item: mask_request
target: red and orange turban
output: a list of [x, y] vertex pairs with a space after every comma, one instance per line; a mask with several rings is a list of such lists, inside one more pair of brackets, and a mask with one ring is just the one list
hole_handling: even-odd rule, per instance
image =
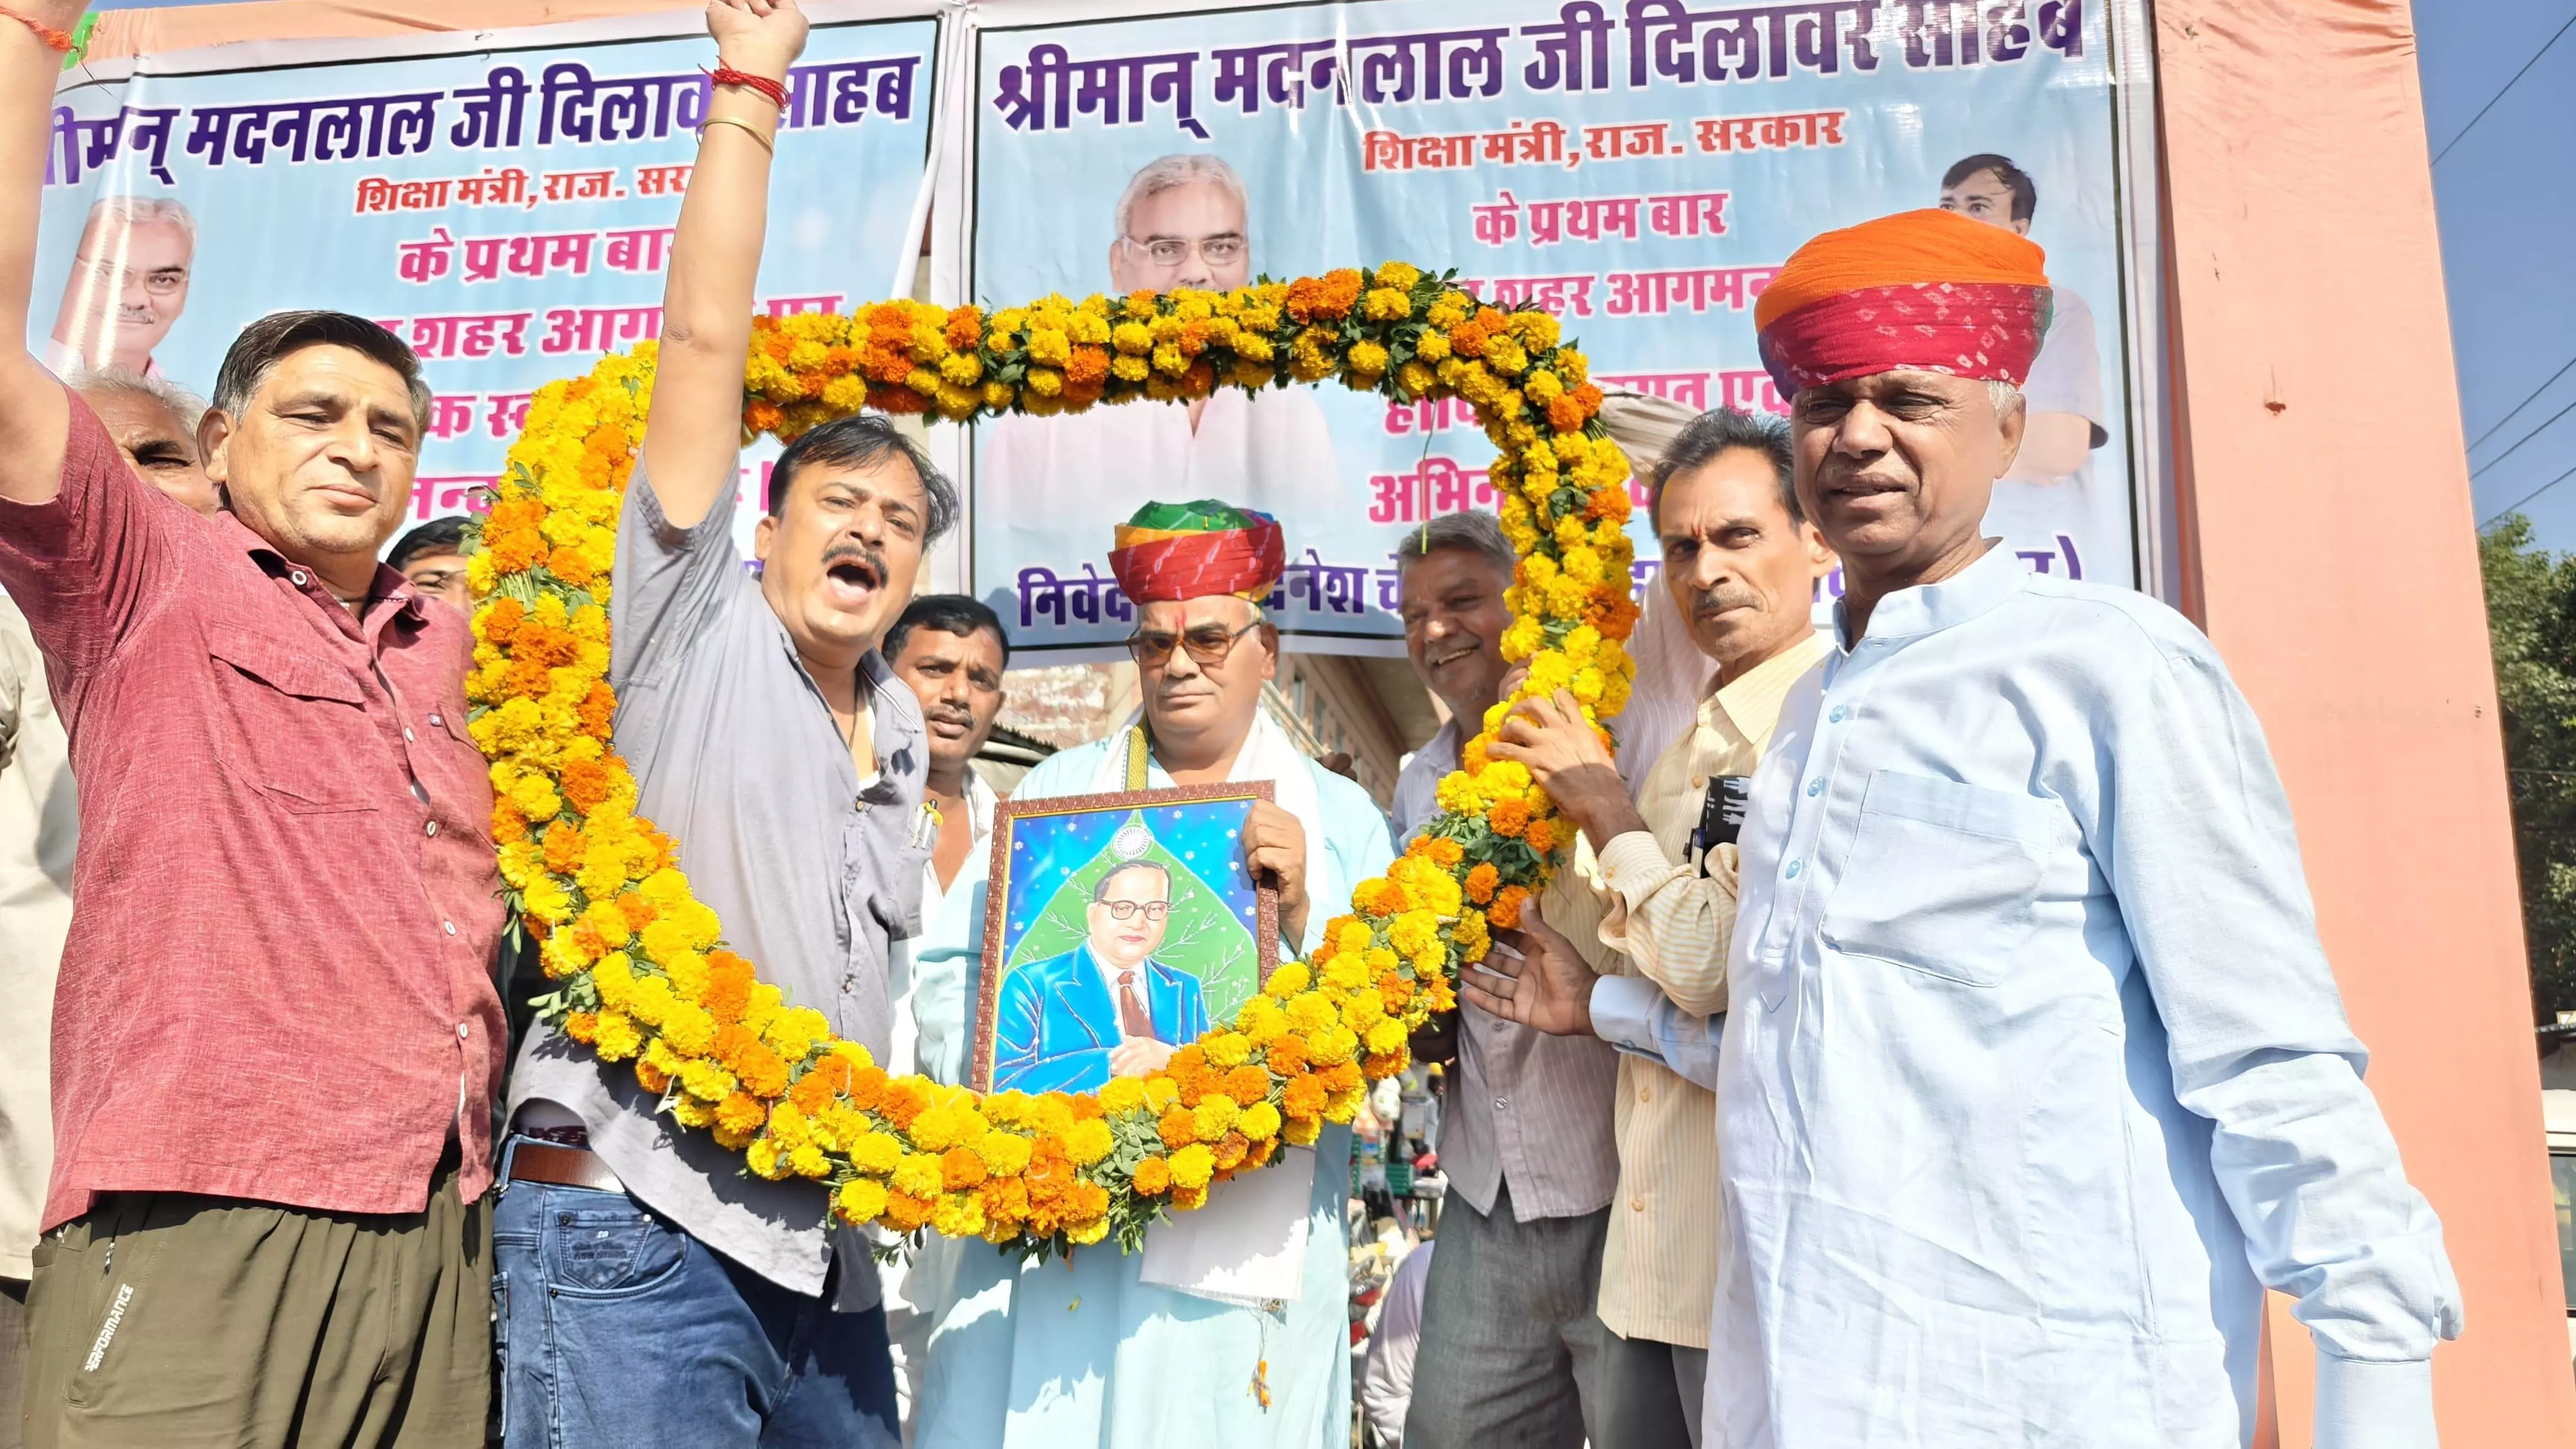
[[1946, 211], [1926, 209], [1892, 215], [1816, 236], [1791, 255], [1756, 301], [1755, 316], [1763, 362], [1784, 397], [1805, 388], [1899, 368], [1916, 368], [1974, 379], [2025, 382], [2049, 323], [2052, 300], [2041, 247], [2008, 230]]
[[1282, 530], [1272, 516], [1207, 499], [1184, 504], [1149, 503], [1116, 529], [1109, 563], [1125, 595], [1136, 604], [1230, 594], [1259, 602], [1268, 597], [1283, 572], [1285, 557]]

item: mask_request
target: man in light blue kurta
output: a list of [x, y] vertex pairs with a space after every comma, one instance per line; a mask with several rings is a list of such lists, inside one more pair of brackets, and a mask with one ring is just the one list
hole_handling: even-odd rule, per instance
[[1787, 702], [1742, 835], [1742, 894], [1719, 1071], [1719, 1142], [1733, 1246], [1721, 1273], [1708, 1388], [1709, 1442], [1735, 1449], [2012, 1442], [2105, 1449], [2222, 1449], [2252, 1440], [2263, 1288], [2288, 1293], [2315, 1340], [2318, 1449], [2430, 1449], [2433, 1349], [2460, 1330], [2459, 1297], [2434, 1213], [2406, 1179], [2320, 945], [2287, 800], [2255, 719], [2208, 639], [2179, 614], [2138, 593], [2034, 575], [1977, 527], [2022, 435], [2018, 384], [2049, 313], [2038, 248], [2000, 231], [1933, 211], [1818, 237], [1787, 263], [1758, 308], [1766, 360], [1792, 401], [1797, 488], [1846, 569], [1836, 648]]
[[[1104, 1242], [1064, 1260], [1027, 1264], [976, 1243], [965, 1245], [931, 1341], [931, 1366], [917, 1420], [915, 1449], [1341, 1449], [1351, 1433], [1345, 1214], [1352, 1135], [1346, 1126], [1326, 1126], [1310, 1159], [1292, 1152], [1261, 1172], [1311, 1172], [1303, 1224], [1304, 1259], [1295, 1297], [1265, 1308], [1240, 1306], [1144, 1282], [1144, 1259]], [[1173, 598], [1170, 571], [1121, 568], [1121, 582], [1138, 605], [1135, 653], [1143, 696], [1142, 717], [1104, 741], [1061, 752], [1032, 770], [1013, 795], [1019, 801], [1130, 789], [1132, 732], [1145, 731], [1142, 786], [1270, 780], [1275, 802], [1257, 805], [1244, 833], [1249, 861], [1278, 878], [1283, 953], [1310, 951], [1360, 881], [1382, 873], [1395, 854], [1384, 815], [1361, 788], [1304, 758], [1260, 708], [1261, 683], [1275, 675], [1278, 639], [1248, 595], [1266, 596], [1280, 566], [1275, 523], [1269, 525], [1267, 558], [1235, 575], [1192, 573], [1197, 592]], [[968, 989], [919, 997], [919, 1008], [960, 1019], [922, 1020], [926, 1067], [956, 1081], [966, 1055]], [[1172, 1048], [1138, 1041], [1113, 1071], [1159, 1066]], [[1218, 1187], [1209, 1212], [1243, 1182]], [[930, 1061], [928, 1042], [955, 1043]], [[1188, 1215], [1153, 1232], [1189, 1229]]]

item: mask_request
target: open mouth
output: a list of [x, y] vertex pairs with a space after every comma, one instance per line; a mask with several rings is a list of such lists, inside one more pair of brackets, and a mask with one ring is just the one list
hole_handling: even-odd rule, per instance
[[845, 607], [859, 607], [875, 597], [883, 583], [880, 573], [873, 565], [863, 559], [846, 558], [830, 564], [826, 570], [826, 584], [838, 603]]

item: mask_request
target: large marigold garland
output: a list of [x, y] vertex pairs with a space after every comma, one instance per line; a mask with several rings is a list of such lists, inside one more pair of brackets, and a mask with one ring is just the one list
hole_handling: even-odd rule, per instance
[[[636, 782], [612, 749], [607, 613], [617, 516], [649, 411], [655, 355], [650, 342], [536, 393], [469, 564], [477, 599], [472, 735], [491, 761], [500, 873], [557, 989], [547, 1013], [606, 1062], [627, 1062], [683, 1125], [710, 1131], [762, 1177], [826, 1183], [839, 1218], [1053, 1253], [1113, 1237], [1131, 1252], [1161, 1212], [1199, 1207], [1213, 1185], [1354, 1118], [1368, 1083], [1404, 1068], [1410, 1031], [1453, 1005], [1456, 969], [1487, 954], [1490, 927], [1511, 928], [1573, 834], [1522, 766], [1486, 757], [1499, 706], [1439, 790], [1441, 813], [1380, 878], [1361, 883], [1308, 962], [1285, 962], [1237, 1015], [1145, 1078], [1117, 1078], [1095, 1095], [977, 1093], [887, 1071], [723, 947], [717, 915], [692, 895], [672, 842], [635, 814]], [[1601, 396], [1548, 313], [1499, 310], [1411, 265], [1391, 264], [1236, 290], [1045, 300], [995, 312], [894, 301], [839, 314], [757, 319], [746, 371], [745, 434], [786, 438], [864, 407], [964, 420], [1325, 381], [1406, 400], [1458, 397], [1473, 406], [1500, 454], [1492, 466], [1503, 527], [1520, 557], [1504, 654], [1530, 666], [1521, 696], [1567, 688], [1599, 719], [1619, 712], [1632, 681], [1628, 465], [1594, 420]]]

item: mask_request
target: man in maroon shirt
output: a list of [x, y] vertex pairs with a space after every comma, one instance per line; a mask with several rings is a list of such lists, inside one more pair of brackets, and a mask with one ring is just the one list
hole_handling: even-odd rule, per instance
[[29, 618], [70, 733], [82, 812], [73, 901], [52, 1027], [55, 1163], [35, 1257], [25, 1427], [30, 1445], [480, 1445], [489, 1396], [489, 1126], [506, 1037], [490, 969], [499, 927], [487, 773], [467, 734], [461, 685], [472, 647], [461, 616], [432, 608], [376, 555], [407, 509], [429, 395], [408, 348], [370, 321], [331, 312], [276, 313], [246, 328], [223, 362], [200, 438], [229, 512], [204, 521], [133, 475], [100, 421], [23, 350], [56, 55], [36, 32], [75, 24], [77, 0], [17, 0], [0, 15], [0, 584]]

